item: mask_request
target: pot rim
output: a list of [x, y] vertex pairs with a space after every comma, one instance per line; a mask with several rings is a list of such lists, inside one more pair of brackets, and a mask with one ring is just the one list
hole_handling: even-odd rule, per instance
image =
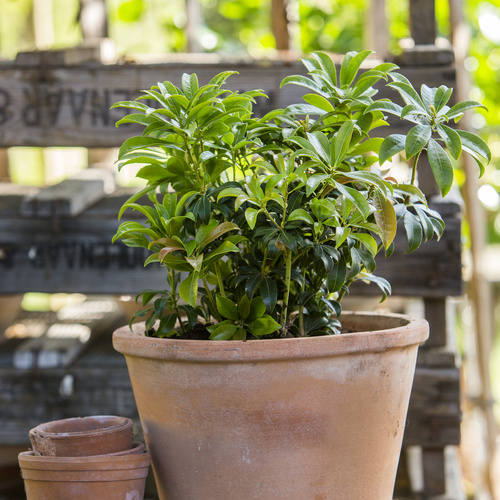
[[[267, 361], [286, 359], [314, 358], [346, 355], [351, 353], [372, 352], [382, 352], [396, 348], [407, 347], [422, 343], [428, 338], [429, 326], [425, 319], [394, 313], [354, 312], [344, 312], [342, 316], [343, 324], [355, 327], [355, 332], [338, 335], [295, 338], [265, 339], [246, 341], [231, 341], [195, 340], [148, 337], [144, 336], [145, 322], [133, 324], [133, 331], [126, 325], [113, 332], [113, 345], [116, 350], [126, 356], [177, 361], [196, 362], [244, 362]], [[366, 326], [373, 322], [381, 322], [380, 329], [371, 330]]]
[[151, 458], [149, 450], [145, 450], [136, 454], [118, 455], [100, 455], [84, 457], [66, 457], [38, 456], [32, 451], [21, 452], [18, 456], [19, 465], [22, 469], [37, 470], [73, 470], [89, 471], [102, 470], [106, 470], [141, 469], [149, 466]]
[[[76, 417], [46, 422], [38, 425], [29, 431], [35, 433], [45, 438], [49, 438], [53, 440], [64, 440], [76, 438], [83, 438], [90, 436], [114, 433], [118, 431], [125, 431], [133, 428], [133, 422], [129, 418], [111, 415], [95, 415], [97, 416]], [[62, 432], [55, 430], [59, 427], [67, 425], [84, 423], [86, 421], [102, 425], [102, 426], [84, 430], [68, 431]], [[107, 425], [109, 421], [113, 424]]]

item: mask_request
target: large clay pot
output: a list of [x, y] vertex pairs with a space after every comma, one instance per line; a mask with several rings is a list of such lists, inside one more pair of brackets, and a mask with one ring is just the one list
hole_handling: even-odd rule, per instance
[[144, 325], [137, 326], [133, 334], [127, 326], [117, 330], [113, 335], [114, 348], [125, 355], [146, 442], [152, 456], [152, 464], [161, 500], [263, 500], [388, 500], [392, 498], [418, 347], [428, 336], [428, 322], [398, 315], [346, 314], [342, 316], [344, 326], [352, 333], [335, 336], [249, 341], [208, 341], [161, 339], [144, 336]]
[[86, 457], [44, 457], [35, 455], [31, 452], [24, 452], [19, 455], [19, 463], [24, 481], [27, 500], [129, 500], [142, 500], [144, 496], [145, 483], [150, 463], [150, 454], [146, 450], [139, 453], [120, 455], [110, 455]]
[[133, 432], [133, 420], [117, 416], [90, 416], [81, 418], [71, 418], [43, 423], [30, 430], [29, 435], [35, 455], [67, 457], [102, 455], [130, 450], [132, 446]]

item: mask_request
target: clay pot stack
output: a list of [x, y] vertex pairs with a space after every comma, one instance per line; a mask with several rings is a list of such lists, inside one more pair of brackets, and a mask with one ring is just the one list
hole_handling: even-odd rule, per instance
[[133, 423], [130, 419], [114, 416], [93, 416], [89, 417], [65, 419], [42, 424], [31, 430], [29, 435], [33, 450], [19, 454], [19, 462], [26, 490], [27, 500], [87, 500], [91, 498], [113, 500], [143, 500], [145, 483], [150, 463], [150, 453], [146, 451], [143, 443], [133, 441]]

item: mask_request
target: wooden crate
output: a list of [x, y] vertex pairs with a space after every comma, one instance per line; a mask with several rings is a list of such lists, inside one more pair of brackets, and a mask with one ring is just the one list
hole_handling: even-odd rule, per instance
[[[258, 101], [256, 111], [259, 116], [278, 106], [283, 107], [298, 100], [303, 91], [300, 87], [287, 86], [281, 91], [278, 85], [286, 75], [304, 73], [302, 64], [284, 61], [253, 62], [229, 61], [202, 64], [198, 60], [145, 65], [107, 65], [93, 63], [65, 66], [56, 59], [34, 58], [0, 64], [0, 149], [12, 146], [78, 146], [96, 148], [115, 147], [139, 131], [132, 126], [115, 127], [114, 122], [123, 116], [125, 110], [109, 109], [113, 102], [135, 98], [154, 81], [171, 80], [179, 85], [182, 72], [196, 72], [204, 84], [217, 72], [235, 68], [240, 75], [230, 78], [228, 87], [236, 90], [263, 89], [270, 97]], [[144, 250], [109, 244], [117, 225], [116, 214], [128, 193], [121, 189], [90, 206], [76, 217], [67, 218], [60, 212], [47, 219], [21, 218], [23, 192], [9, 193], [5, 187], [0, 196], [0, 294], [23, 293], [27, 291], [117, 294], [134, 294], [144, 288], [165, 288], [165, 279], [154, 265], [143, 270]], [[443, 213], [447, 228], [440, 243], [432, 242], [404, 257], [405, 244], [400, 234], [396, 244], [396, 252], [389, 262], [378, 259], [378, 273], [391, 281], [394, 295], [424, 298], [426, 316], [431, 325], [431, 338], [421, 350], [409, 412], [404, 444], [421, 446], [423, 450], [426, 494], [444, 493], [444, 446], [460, 442], [459, 372], [454, 355], [447, 345], [445, 305], [447, 297], [463, 293], [461, 273], [460, 206], [454, 202], [439, 203], [438, 210]], [[0, 433], [0, 443], [26, 443], [28, 428], [47, 420], [94, 413], [111, 413], [137, 417], [123, 358], [112, 351], [109, 337], [66, 369], [22, 372], [9, 366], [7, 351], [0, 365], [0, 420], [8, 425]], [[423, 82], [430, 86], [455, 85], [455, 69], [448, 53], [441, 59], [424, 55], [430, 65], [423, 65], [422, 50], [405, 54], [406, 62], [413, 64], [402, 70], [418, 89]], [[370, 297], [378, 293], [377, 287], [358, 284], [351, 293]], [[434, 189], [424, 171], [420, 173], [425, 193]], [[382, 89], [381, 97], [395, 97], [386, 89]]]

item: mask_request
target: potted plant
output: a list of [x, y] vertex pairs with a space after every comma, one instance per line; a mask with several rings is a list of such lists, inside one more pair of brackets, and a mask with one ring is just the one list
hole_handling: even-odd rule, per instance
[[[137, 175], [147, 181], [146, 187], [126, 201], [121, 211], [136, 210], [144, 214], [144, 222], [123, 221], [113, 239], [152, 251], [145, 263], [164, 267], [167, 289], [142, 291], [144, 323], [114, 332], [114, 347], [125, 355], [161, 499], [247, 499], [318, 498], [388, 500], [392, 495], [418, 346], [428, 336], [427, 322], [396, 315], [342, 314], [341, 301], [357, 279], [378, 284], [384, 297], [391, 292], [389, 282], [374, 274], [376, 254], [391, 255], [399, 220], [408, 237], [408, 252], [444, 230], [444, 222], [416, 185], [418, 159], [425, 150], [442, 195], [448, 192], [453, 182], [453, 161], [465, 150], [483, 166], [491, 157], [487, 146], [479, 137], [446, 125], [481, 103], [470, 101], [448, 106], [452, 89], [422, 87], [420, 95], [391, 62], [360, 72], [360, 67], [371, 52], [347, 53], [338, 72], [331, 58], [320, 51], [303, 60], [309, 76], [289, 76], [281, 83], [305, 86], [304, 102], [271, 112], [259, 119], [252, 115], [252, 104], [261, 91], [234, 93], [222, 87], [232, 72], [221, 73], [201, 87], [195, 75], [183, 74], [180, 88], [169, 82], [158, 83], [137, 100], [115, 104], [134, 111], [119, 122], [145, 125], [143, 135], [126, 140], [119, 151], [120, 168], [129, 164], [143, 164]], [[388, 112], [412, 124], [408, 133], [377, 138], [372, 131], [385, 124]], [[388, 160], [403, 151], [411, 164], [410, 181], [400, 183], [386, 169]], [[376, 100], [374, 85], [382, 79], [402, 96], [404, 107], [386, 99]], [[157, 102], [153, 108], [141, 98]]]

